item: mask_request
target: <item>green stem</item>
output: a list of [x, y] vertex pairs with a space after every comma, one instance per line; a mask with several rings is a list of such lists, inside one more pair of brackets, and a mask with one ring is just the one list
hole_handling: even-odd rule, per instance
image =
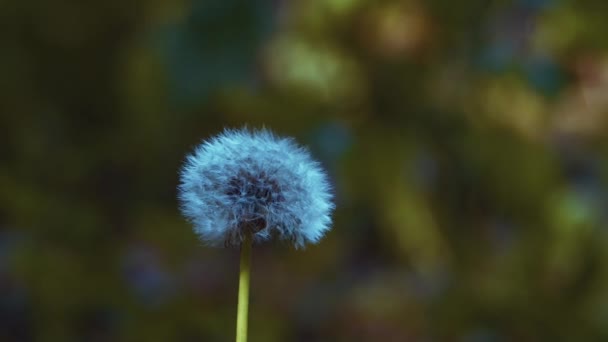
[[252, 242], [251, 236], [247, 235], [241, 245], [240, 268], [239, 285], [238, 300], [237, 317], [236, 338], [236, 342], [247, 342], [248, 311], [250, 279], [251, 256]]

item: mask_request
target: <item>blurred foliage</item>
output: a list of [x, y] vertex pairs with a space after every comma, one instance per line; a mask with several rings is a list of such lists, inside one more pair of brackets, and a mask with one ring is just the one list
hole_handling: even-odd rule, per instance
[[608, 20], [608, 2], [599, 0], [438, 1], [396, 0], [307, 0], [259, 1], [233, 0], [60, 2], [0, 1], [0, 19], [3, 23], [0, 69], [0, 341], [228, 341], [233, 339], [239, 251], [201, 247], [190, 227], [178, 214], [175, 189], [182, 158], [197, 142], [227, 126], [266, 126], [308, 145], [328, 169], [335, 184], [337, 205], [334, 230], [318, 245], [299, 252], [282, 245], [263, 245], [254, 250], [250, 341], [608, 341], [608, 165]]

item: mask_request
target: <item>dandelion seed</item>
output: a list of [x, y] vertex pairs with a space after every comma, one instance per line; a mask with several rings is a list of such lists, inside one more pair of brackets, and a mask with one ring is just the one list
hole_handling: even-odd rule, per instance
[[293, 139], [277, 137], [268, 130], [253, 131], [242, 129], [238, 130], [226, 130], [221, 134], [201, 144], [187, 159], [181, 173], [181, 183], [179, 187], [179, 197], [183, 214], [193, 223], [195, 231], [204, 242], [214, 246], [240, 246], [246, 237], [249, 233], [255, 243], [274, 238], [292, 241], [296, 248], [319, 241], [330, 227], [333, 206], [329, 183], [325, 173], [306, 149], [297, 145]]

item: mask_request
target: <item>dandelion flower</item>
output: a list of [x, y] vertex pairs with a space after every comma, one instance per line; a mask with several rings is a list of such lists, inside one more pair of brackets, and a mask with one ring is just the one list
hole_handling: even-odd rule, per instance
[[202, 240], [211, 245], [240, 246], [241, 250], [236, 335], [236, 342], [246, 342], [252, 243], [275, 238], [292, 241], [297, 249], [308, 243], [316, 243], [330, 227], [331, 221], [330, 214], [334, 207], [327, 177], [318, 162], [314, 161], [307, 150], [299, 146], [291, 139], [278, 137], [267, 130], [253, 131], [242, 129], [238, 130], [226, 130], [221, 134], [199, 145], [187, 159], [181, 171], [181, 183], [178, 187], [182, 213], [193, 223], [196, 232]]
[[330, 214], [334, 207], [327, 175], [306, 149], [296, 144], [293, 139], [278, 137], [266, 129], [254, 131], [243, 129], [239, 130], [228, 130], [200, 144], [187, 159], [181, 171], [181, 181], [179, 192], [182, 213], [192, 222], [195, 231], [205, 243], [215, 246], [240, 246], [248, 235], [255, 243], [274, 238], [292, 241], [297, 248], [319, 241], [330, 227], [331, 221]]

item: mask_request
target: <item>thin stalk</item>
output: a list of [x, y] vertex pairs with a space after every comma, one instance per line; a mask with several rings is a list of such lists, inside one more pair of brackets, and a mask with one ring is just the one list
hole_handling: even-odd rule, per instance
[[247, 342], [248, 315], [249, 291], [250, 285], [251, 252], [252, 242], [251, 235], [250, 237], [248, 233], [241, 245], [239, 285], [236, 335], [236, 342]]

